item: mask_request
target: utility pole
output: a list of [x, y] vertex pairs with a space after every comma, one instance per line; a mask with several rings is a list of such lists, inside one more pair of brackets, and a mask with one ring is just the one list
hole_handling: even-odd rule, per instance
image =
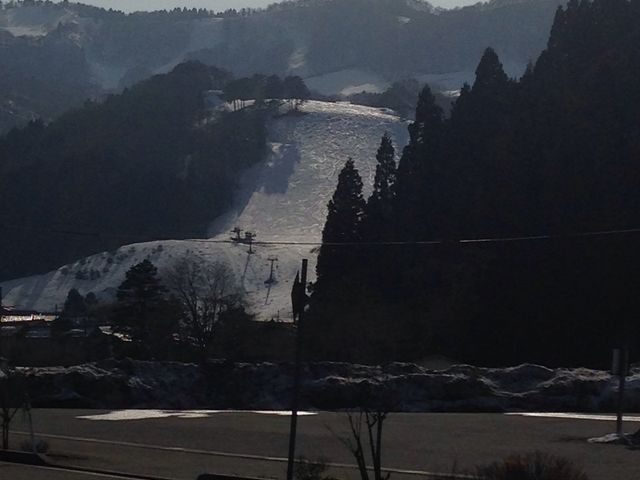
[[[3, 326], [2, 327], [3, 317], [3, 308], [4, 310], [3, 303], [3, 291], [1, 286], [0, 289], [0, 334], [1, 334]], [[2, 352], [1, 343], [0, 345], [0, 364], [2, 360]], [[0, 370], [2, 367], [2, 365], [0, 365]]]
[[242, 238], [241, 239], [241, 234], [243, 230], [237, 226], [231, 231], [231, 232], [235, 234], [236, 236], [232, 238], [232, 240], [237, 242], [241, 242]]
[[293, 480], [297, 429], [297, 417], [299, 405], [300, 376], [301, 374], [301, 354], [302, 332], [304, 312], [304, 304], [307, 304], [306, 295], [308, 260], [303, 258], [300, 283], [297, 289], [295, 285], [292, 293], [292, 297], [300, 296], [297, 302], [302, 302], [302, 307], [298, 313], [295, 355], [294, 379], [292, 405], [288, 457], [287, 480]]
[[274, 274], [274, 263], [278, 261], [278, 257], [269, 257], [267, 260], [271, 263], [270, 268], [270, 274], [269, 279], [264, 283], [269, 285], [275, 283]]
[[624, 435], [623, 428], [624, 393], [625, 391], [626, 378], [628, 371], [628, 348], [623, 348], [613, 350], [612, 374], [618, 376], [619, 383], [618, 388], [618, 399], [616, 425], [616, 433], [620, 439]]

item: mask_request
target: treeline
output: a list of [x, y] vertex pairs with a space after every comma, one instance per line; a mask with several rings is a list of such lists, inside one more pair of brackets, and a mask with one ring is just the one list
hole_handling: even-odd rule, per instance
[[137, 241], [164, 238], [192, 237], [206, 234], [206, 225], [229, 205], [240, 173], [247, 167], [261, 160], [266, 150], [266, 108], [255, 108], [234, 112], [218, 112], [214, 118], [204, 106], [205, 93], [216, 87], [229, 76], [225, 72], [193, 62], [180, 65], [167, 75], [158, 75], [100, 103], [87, 103], [84, 108], [67, 113], [49, 125], [36, 120], [23, 129], [14, 129], [0, 139], [0, 225], [0, 247], [3, 253], [0, 265], [0, 278], [7, 279], [50, 270], [75, 259]]
[[[389, 108], [399, 113], [402, 117], [407, 118], [413, 117], [415, 110], [415, 101], [421, 89], [421, 83], [414, 79], [405, 79], [407, 80], [396, 81], [384, 91], [380, 93], [362, 92], [349, 95], [346, 99], [352, 103], [362, 105], [378, 108]], [[434, 93], [437, 104], [447, 113], [450, 111], [452, 99], [444, 95], [438, 93]]]
[[[70, 289], [61, 312], [51, 325], [50, 351], [30, 355], [24, 353], [32, 347], [28, 340], [23, 339], [29, 328], [26, 324], [5, 354], [16, 365], [34, 365], [70, 364], [109, 358], [129, 358], [194, 362], [203, 362], [213, 358], [222, 358], [233, 361], [281, 360], [292, 358], [293, 332], [288, 324], [269, 322], [256, 322], [245, 308], [244, 291], [228, 264], [216, 260], [210, 261], [190, 251], [168, 263], [166, 261], [160, 270], [148, 259], [130, 266], [118, 288], [114, 299], [101, 299], [90, 292], [83, 296], [77, 289]], [[77, 346], [71, 354], [63, 349], [69, 345]]]
[[[10, 10], [20, 8], [39, 7], [54, 10], [60, 10], [66, 8], [73, 8], [74, 10], [84, 14], [90, 14], [98, 17], [102, 16], [107, 18], [114, 15], [125, 16], [124, 12], [111, 8], [107, 9], [84, 4], [80, 2], [71, 2], [67, 0], [63, 0], [59, 2], [54, 2], [50, 0], [6, 0], [0, 2], [0, 10]], [[153, 14], [158, 15], [171, 15], [184, 18], [200, 18], [214, 15], [213, 11], [201, 8], [176, 7], [172, 9], [160, 9], [150, 12], [142, 12], [145, 15]], [[217, 15], [231, 15], [248, 14], [256, 9], [242, 9], [238, 11], [235, 9], [229, 9]], [[134, 12], [129, 15], [139, 15], [141, 12]]]
[[[465, 361], [491, 365], [536, 362], [554, 365], [608, 366], [611, 346], [626, 344], [637, 351], [640, 338], [637, 320], [640, 313], [638, 233], [624, 231], [640, 227], [640, 82], [640, 0], [572, 0], [557, 11], [547, 48], [518, 82], [507, 77], [494, 50], [487, 49], [478, 66], [473, 86], [466, 85], [447, 119], [427, 87], [420, 94], [409, 142], [396, 166], [391, 141], [383, 138], [373, 193], [366, 202], [362, 195], [362, 182], [352, 163], [347, 163], [333, 197], [323, 235], [326, 244], [320, 249], [309, 330], [317, 356], [372, 362], [418, 358], [431, 353], [441, 353]], [[465, 243], [458, 239], [494, 240]]]
[[200, 9], [175, 9], [168, 11], [125, 13], [70, 2], [28, 1], [4, 2], [0, 12], [0, 24], [42, 32], [43, 37], [13, 37], [10, 28], [0, 27], [0, 66], [5, 74], [0, 83], [0, 133], [38, 116], [50, 120], [69, 108], [76, 108], [86, 99], [129, 86], [184, 59], [197, 60], [226, 69], [238, 76], [250, 76], [258, 72], [283, 76], [299, 74], [307, 78], [354, 68], [374, 73], [389, 81], [432, 73], [471, 72], [484, 45], [494, 45], [515, 71], [520, 72], [525, 63], [541, 52], [555, 7], [564, 0], [529, 0], [521, 2], [493, 2], [455, 10], [435, 12], [428, 3], [390, 0], [301, 1], [284, 3], [261, 10], [244, 9], [216, 14]]
[[298, 76], [289, 76], [282, 78], [276, 75], [266, 75], [256, 74], [252, 76], [241, 78], [229, 81], [223, 88], [223, 96], [227, 101], [232, 102], [236, 106], [237, 102], [244, 102], [248, 100], [254, 100], [259, 103], [265, 100], [272, 99], [281, 100], [285, 99], [290, 100], [296, 100], [301, 102], [309, 98], [311, 94], [302, 78]]

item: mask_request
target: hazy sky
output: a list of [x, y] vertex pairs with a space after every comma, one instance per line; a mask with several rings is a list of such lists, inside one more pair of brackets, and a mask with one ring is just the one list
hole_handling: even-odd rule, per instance
[[[112, 8], [125, 11], [170, 9], [179, 6], [202, 8], [217, 11], [221, 11], [229, 8], [256, 7], [263, 7], [274, 2], [274, 0], [76, 0], [82, 3], [94, 5], [106, 8]], [[429, 0], [433, 5], [448, 8], [465, 5], [475, 4], [479, 0]]]

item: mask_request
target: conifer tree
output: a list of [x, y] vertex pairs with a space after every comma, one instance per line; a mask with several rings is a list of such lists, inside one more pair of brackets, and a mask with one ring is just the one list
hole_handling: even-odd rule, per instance
[[435, 98], [429, 86], [425, 85], [419, 96], [416, 110], [415, 121], [409, 127], [410, 141], [404, 152], [398, 168], [398, 188], [404, 188], [404, 183], [411, 179], [422, 174], [420, 167], [424, 162], [426, 155], [433, 155], [441, 141], [441, 137], [444, 123], [442, 110], [436, 103]]
[[490, 47], [485, 50], [476, 70], [476, 78], [472, 88], [472, 93], [483, 92], [499, 93], [503, 91], [509, 80], [495, 51]]
[[84, 297], [74, 288], [69, 291], [63, 307], [62, 316], [66, 318], [75, 318], [85, 316], [87, 313], [87, 306]]
[[426, 197], [429, 193], [426, 187], [433, 188], [436, 182], [429, 178], [434, 172], [434, 167], [440, 153], [444, 126], [443, 111], [435, 102], [435, 98], [429, 86], [425, 85], [419, 96], [416, 111], [416, 120], [409, 127], [410, 140], [408, 145], [404, 150], [397, 171], [397, 180], [394, 188], [395, 192], [394, 213], [397, 223], [396, 230], [402, 238], [407, 238], [409, 230], [413, 232], [413, 236], [420, 236], [425, 233], [423, 228], [416, 228], [410, 225], [413, 219], [418, 219], [419, 224], [424, 224], [424, 211], [428, 202]]
[[383, 202], [390, 201], [393, 195], [393, 186], [395, 182], [396, 173], [395, 150], [391, 138], [386, 132], [382, 138], [376, 157], [377, 163], [372, 195], [370, 200], [373, 199]]
[[415, 121], [409, 130], [412, 143], [428, 144], [429, 142], [434, 143], [434, 140], [438, 139], [443, 127], [443, 120], [444, 114], [442, 108], [437, 105], [435, 97], [432, 92], [431, 88], [426, 84], [419, 95], [416, 108]]
[[323, 244], [320, 250], [317, 267], [318, 283], [331, 282], [340, 276], [354, 264], [354, 257], [352, 250], [339, 246], [325, 245], [333, 243], [349, 243], [361, 241], [361, 234], [360, 223], [364, 213], [365, 203], [362, 192], [363, 184], [358, 171], [355, 167], [353, 160], [349, 159], [340, 173], [337, 187], [328, 205], [328, 211], [327, 220], [324, 227], [322, 240]]
[[114, 321], [117, 330], [130, 336], [133, 341], [142, 343], [148, 340], [153, 321], [159, 319], [166, 304], [166, 289], [161, 283], [157, 275], [157, 268], [148, 259], [131, 267], [126, 273], [126, 278], [117, 289], [117, 303]]
[[[504, 181], [506, 171], [510, 171], [515, 164], [509, 151], [511, 147], [509, 138], [510, 132], [514, 127], [513, 112], [517, 90], [515, 82], [509, 80], [495, 51], [487, 47], [478, 65], [473, 86], [464, 88], [453, 109], [448, 129], [447, 154], [451, 172], [457, 171], [456, 176], [446, 181], [450, 185], [451, 207], [457, 215], [448, 215], [451, 223], [448, 227], [450, 236], [470, 236], [496, 234], [505, 229], [515, 203], [504, 201], [513, 187], [512, 183]], [[486, 187], [491, 184], [491, 191]]]
[[396, 175], [395, 149], [389, 135], [385, 134], [382, 138], [376, 157], [377, 163], [372, 194], [368, 200], [365, 210], [363, 221], [363, 235], [368, 239], [379, 239], [390, 222], [392, 205]]

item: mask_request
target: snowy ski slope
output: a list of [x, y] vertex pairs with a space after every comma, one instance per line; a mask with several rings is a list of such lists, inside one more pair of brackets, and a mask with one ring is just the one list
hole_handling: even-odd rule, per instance
[[[270, 156], [244, 174], [233, 208], [213, 222], [209, 230], [210, 238], [217, 241], [230, 239], [234, 226], [257, 233], [256, 241], [320, 242], [328, 202], [335, 188], [339, 172], [347, 158], [352, 157], [363, 178], [366, 195], [370, 191], [375, 171], [375, 155], [381, 136], [387, 131], [392, 137], [398, 153], [407, 141], [406, 122], [389, 111], [348, 104], [311, 101], [302, 106], [302, 114], [281, 116], [272, 120], [269, 127]], [[314, 280], [316, 253], [311, 246], [285, 245], [254, 246], [255, 254], [249, 255], [247, 245], [185, 240], [181, 241], [158, 241], [124, 246], [116, 251], [97, 254], [62, 267], [50, 273], [6, 282], [1, 285], [5, 293], [4, 304], [41, 310], [52, 310], [62, 305], [69, 289], [76, 288], [83, 294], [93, 292], [103, 298], [111, 298], [129, 266], [148, 258], [162, 271], [188, 252], [197, 254], [209, 261], [223, 261], [232, 267], [239, 285], [246, 294], [247, 304], [260, 320], [276, 318], [286, 321], [291, 320], [290, 291], [292, 282], [303, 258], [310, 259], [310, 279]], [[271, 267], [270, 258], [276, 258], [274, 273], [275, 282], [267, 285]]]

